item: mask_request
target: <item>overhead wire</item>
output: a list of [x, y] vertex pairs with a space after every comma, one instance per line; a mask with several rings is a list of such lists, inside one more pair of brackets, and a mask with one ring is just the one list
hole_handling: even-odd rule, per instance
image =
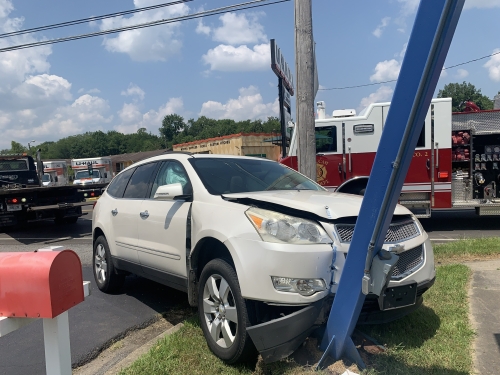
[[193, 1], [194, 0], [180, 0], [139, 8], [107, 14], [99, 16], [95, 16], [69, 21], [26, 29], [5, 33], [0, 34], [0, 39], [15, 36], [31, 33], [48, 30], [64, 27], [76, 25], [84, 23], [106, 19], [145, 11], [152, 10], [164, 7], [171, 6]]
[[[318, 90], [326, 91], [331, 90], [340, 90], [356, 88], [371, 86], [379, 85], [382, 84], [396, 82], [397, 78], [392, 80], [388, 80], [384, 81], [358, 85], [350, 86], [339, 87], [327, 88], [319, 88]], [[469, 60], [468, 61], [449, 66], [442, 69], [443, 70], [451, 69], [460, 66], [485, 59], [500, 54], [500, 51], [494, 53], [477, 58]]]
[[0, 53], [22, 49], [29, 48], [75, 40], [110, 34], [126, 31], [128, 31], [166, 24], [216, 15], [218, 14], [225, 13], [231, 10], [243, 10], [267, 6], [290, 1], [292, 0], [276, 0], [272, 1], [268, 0], [254, 0], [243, 3], [241, 3], [199, 12], [183, 16], [175, 17], [167, 19], [163, 19], [149, 22], [112, 29], [104, 30], [96, 32], [65, 37], [23, 44], [0, 48]]

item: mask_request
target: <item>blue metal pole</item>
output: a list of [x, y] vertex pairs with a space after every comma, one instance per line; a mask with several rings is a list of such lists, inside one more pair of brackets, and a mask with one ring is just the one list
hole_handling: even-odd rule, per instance
[[362, 280], [364, 273], [369, 267], [373, 258], [381, 248], [395, 209], [413, 154], [420, 133], [463, 7], [465, 0], [422, 0], [418, 10], [389, 111], [365, 194], [349, 251], [342, 273], [321, 346], [325, 352], [323, 359], [328, 355], [337, 360], [344, 354], [364, 366], [351, 338], [365, 298], [361, 291]]

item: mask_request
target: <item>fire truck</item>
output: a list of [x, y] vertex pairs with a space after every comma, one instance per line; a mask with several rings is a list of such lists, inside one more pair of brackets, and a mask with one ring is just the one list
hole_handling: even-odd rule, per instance
[[[432, 99], [398, 202], [407, 207], [415, 213], [417, 217], [430, 217], [432, 210], [475, 208], [478, 215], [500, 215], [500, 110], [480, 110], [473, 102], [466, 102], [465, 111], [452, 113], [451, 98]], [[317, 102], [318, 114], [315, 123], [315, 132], [317, 159], [317, 182], [329, 190], [354, 194], [364, 194], [388, 112], [391, 103], [373, 103], [358, 114], [353, 110], [344, 110], [334, 111], [331, 117], [326, 115], [324, 102]], [[297, 140], [295, 131], [290, 142], [289, 156], [280, 161], [297, 170]]]

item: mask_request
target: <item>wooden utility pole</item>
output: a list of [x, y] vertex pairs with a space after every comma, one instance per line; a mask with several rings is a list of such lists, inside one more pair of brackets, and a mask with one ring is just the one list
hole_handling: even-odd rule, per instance
[[315, 132], [314, 99], [314, 46], [312, 24], [312, 0], [295, 0], [295, 50], [296, 72], [297, 76], [296, 83], [296, 119], [298, 168], [299, 172], [316, 181], [316, 149]]

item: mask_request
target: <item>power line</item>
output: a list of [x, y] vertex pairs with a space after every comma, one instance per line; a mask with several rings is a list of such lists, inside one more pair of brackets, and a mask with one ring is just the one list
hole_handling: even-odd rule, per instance
[[120, 16], [156, 9], [164, 7], [176, 5], [192, 1], [194, 0], [179, 0], [171, 2], [159, 4], [135, 9], [112, 13], [106, 14], [107, 15], [96, 16], [80, 19], [42, 26], [11, 32], [0, 34], [0, 38], [4, 38], [36, 32], [75, 25]]
[[[388, 83], [395, 82], [398, 80], [396, 79], [392, 79], [394, 80], [390, 80], [372, 83], [350, 86], [339, 87], [327, 88], [319, 88], [319, 90], [327, 91], [330, 90], [340, 90], [356, 88], [371, 86], [383, 84]], [[460, 66], [485, 59], [500, 54], [500, 51], [487, 55], [464, 62], [449, 66], [442, 69], [443, 70], [451, 69]]]
[[281, 3], [290, 1], [292, 0], [278, 0], [267, 2], [271, 0], [254, 0], [248, 2], [237, 4], [200, 12], [188, 15], [154, 21], [113, 29], [105, 30], [97, 32], [89, 33], [60, 38], [29, 43], [1, 48], [0, 53], [5, 52], [34, 47], [52, 44], [104, 35], [133, 30], [188, 20], [216, 15], [218, 14], [225, 13], [231, 10], [242, 10], [249, 9]]

